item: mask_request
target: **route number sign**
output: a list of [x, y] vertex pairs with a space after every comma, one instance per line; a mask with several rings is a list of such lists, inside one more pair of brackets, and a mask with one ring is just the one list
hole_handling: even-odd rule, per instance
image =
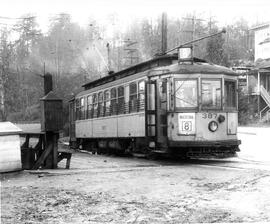
[[180, 135], [194, 135], [195, 133], [195, 113], [179, 113], [178, 116], [178, 124], [179, 130], [178, 130]]

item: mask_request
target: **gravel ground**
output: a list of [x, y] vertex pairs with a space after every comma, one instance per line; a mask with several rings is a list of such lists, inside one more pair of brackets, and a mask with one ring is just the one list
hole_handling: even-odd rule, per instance
[[[61, 169], [55, 170], [24, 171], [17, 173], [6, 174], [1, 176], [2, 187], [1, 192], [2, 223], [113, 223], [191, 223], [270, 222], [270, 169], [265, 169], [249, 163], [249, 167], [242, 159], [236, 159], [229, 161], [194, 161], [187, 163], [176, 161], [153, 161], [142, 159], [92, 155], [83, 153], [75, 153], [72, 158], [70, 170]], [[269, 168], [270, 164], [263, 165]], [[59, 165], [64, 167], [63, 163]]]

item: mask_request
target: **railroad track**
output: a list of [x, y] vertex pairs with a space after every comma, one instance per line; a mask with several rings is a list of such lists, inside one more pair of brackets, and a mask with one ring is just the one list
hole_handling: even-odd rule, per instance
[[236, 158], [224, 159], [192, 159], [185, 161], [178, 158], [162, 157], [157, 158], [159, 159], [145, 159], [140, 156], [136, 157], [121, 157], [106, 155], [93, 155], [87, 152], [85, 153], [90, 155], [82, 158], [73, 158], [71, 163], [71, 167], [75, 167], [80, 166], [84, 163], [83, 168], [78, 168], [82, 171], [85, 170], [95, 170], [95, 173], [102, 169], [108, 170], [108, 172], [116, 172], [119, 168], [119, 172], [130, 171], [134, 170], [149, 169], [161, 167], [186, 166], [193, 166], [214, 167], [222, 169], [242, 169], [250, 170], [254, 169], [259, 170], [270, 170], [270, 163], [249, 160], [235, 157]]

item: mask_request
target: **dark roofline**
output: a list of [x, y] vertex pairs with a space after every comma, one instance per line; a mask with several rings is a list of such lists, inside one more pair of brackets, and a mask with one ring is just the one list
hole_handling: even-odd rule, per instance
[[[97, 86], [107, 82], [112, 81], [116, 79], [121, 78], [132, 75], [136, 73], [148, 70], [152, 68], [151, 66], [154, 63], [162, 61], [170, 60], [170, 61], [179, 59], [177, 54], [171, 54], [169, 55], [165, 55], [159, 56], [149, 60], [135, 65], [119, 71], [114, 73], [95, 80], [82, 85], [82, 87], [86, 88], [92, 86]], [[139, 71], [141, 67], [141, 70], [144, 66], [148, 66], [146, 65], [150, 66], [147, 69]]]
[[[88, 90], [89, 88], [94, 87], [113, 81], [117, 79], [123, 78], [137, 73], [149, 70], [152, 68], [159, 66], [164, 66], [172, 64], [172, 60], [178, 60], [178, 54], [168, 54], [166, 55], [158, 56], [154, 58], [135, 65], [111, 74], [87, 83], [81, 86]], [[193, 57], [193, 61], [196, 62], [202, 62], [202, 63], [206, 62], [205, 60]], [[159, 63], [157, 65], [153, 64], [155, 63]]]

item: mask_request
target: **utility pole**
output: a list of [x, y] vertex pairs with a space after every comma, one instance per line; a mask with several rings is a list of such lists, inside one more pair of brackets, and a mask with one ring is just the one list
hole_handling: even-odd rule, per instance
[[132, 41], [129, 39], [124, 41], [125, 45], [124, 51], [125, 50], [127, 52], [127, 56], [124, 58], [128, 59], [129, 62], [129, 66], [133, 66], [132, 65], [139, 62], [138, 51], [136, 47], [133, 45], [135, 45], [139, 42], [133, 41]]
[[161, 32], [162, 36], [160, 37], [162, 37], [161, 50], [161, 54], [164, 55], [167, 50], [167, 15], [164, 11], [164, 13], [162, 13], [162, 25], [161, 30], [162, 28]]
[[108, 42], [106, 45], [107, 49], [107, 53], [108, 67], [109, 72], [113, 71], [112, 70], [111, 63], [111, 58], [110, 45]]
[[213, 24], [214, 26], [217, 21], [213, 20], [214, 17], [210, 15], [208, 25], [208, 30], [210, 35], [213, 27]]
[[[185, 20], [191, 21], [191, 31], [190, 29], [188, 30], [184, 30], [183, 32], [191, 33], [191, 41], [193, 41], [195, 39], [196, 35], [196, 22], [201, 21], [205, 21], [204, 19], [196, 18], [195, 12], [192, 17], [186, 17], [182, 18]], [[194, 44], [191, 44], [191, 47], [192, 45], [194, 55], [195, 55], [195, 51]]]

